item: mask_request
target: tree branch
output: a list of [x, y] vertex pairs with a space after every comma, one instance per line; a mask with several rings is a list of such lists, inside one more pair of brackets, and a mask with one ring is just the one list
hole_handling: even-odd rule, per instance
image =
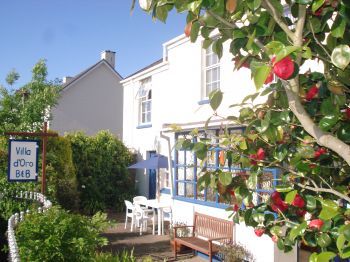
[[282, 20], [276, 9], [274, 7], [269, 1], [270, 0], [263, 0], [264, 6], [270, 13], [276, 22], [287, 35], [290, 39], [294, 40], [294, 34], [289, 28], [287, 24], [283, 21]]
[[[228, 26], [233, 29], [237, 29], [238, 27], [236, 25], [229, 22], [220, 16], [216, 14], [210, 10], [207, 10], [208, 14], [209, 14], [222, 23]], [[267, 50], [266, 49], [264, 45], [256, 38], [254, 39], [254, 43], [266, 53]]]
[[[310, 28], [315, 41], [325, 52], [329, 59], [331, 60], [331, 56], [325, 48], [319, 41], [316, 37], [314, 31], [312, 23], [309, 21]], [[332, 63], [331, 61], [330, 63]], [[329, 63], [329, 60], [328, 61]]]
[[308, 186], [306, 186], [300, 183], [296, 183], [296, 185], [304, 189], [305, 189], [316, 192], [323, 192], [333, 194], [346, 201], [349, 203], [350, 203], [350, 197], [347, 196], [333, 189], [317, 188], [312, 187]]
[[[283, 81], [284, 86], [288, 99], [289, 106], [292, 111], [306, 131], [313, 137], [315, 138], [317, 143], [321, 146], [325, 146], [335, 152], [340, 156], [346, 161], [349, 166], [350, 164], [350, 146], [345, 143], [331, 134], [323, 131], [316, 125], [307, 113], [304, 108], [295, 92], [293, 92], [286, 81]], [[289, 82], [292, 84], [292, 81]]]

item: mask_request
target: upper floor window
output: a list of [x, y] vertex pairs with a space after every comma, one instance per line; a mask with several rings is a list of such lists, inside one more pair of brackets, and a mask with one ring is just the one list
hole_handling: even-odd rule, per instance
[[144, 124], [151, 123], [151, 116], [152, 98], [151, 79], [150, 77], [141, 81], [141, 84], [139, 92], [139, 124]]
[[202, 98], [207, 98], [212, 91], [220, 88], [220, 61], [217, 55], [213, 52], [211, 47], [210, 47], [205, 50], [205, 56], [203, 60], [203, 87]]

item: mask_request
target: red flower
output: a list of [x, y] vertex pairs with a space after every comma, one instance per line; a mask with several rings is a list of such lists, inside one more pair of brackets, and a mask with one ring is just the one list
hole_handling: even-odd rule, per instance
[[254, 233], [259, 237], [260, 237], [264, 234], [265, 230], [264, 228], [256, 228], [255, 230], [254, 228]]
[[270, 71], [270, 72], [264, 83], [264, 84], [268, 84], [272, 82], [274, 78], [274, 75], [272, 71]]
[[319, 148], [316, 152], [315, 150], [314, 157], [315, 159], [316, 157], [316, 159], [320, 157], [322, 155], [328, 152], [327, 151], [326, 149], [321, 147], [322, 148]]
[[281, 60], [275, 63], [274, 64], [275, 58], [275, 56], [272, 60], [273, 66], [273, 72], [280, 78], [285, 80], [290, 78], [293, 75], [295, 67], [294, 64], [293, 60], [292, 60], [289, 55]]
[[305, 206], [305, 202], [303, 198], [298, 194], [297, 193], [292, 203], [291, 204], [296, 207], [303, 208]]
[[302, 209], [298, 209], [297, 208], [296, 213], [299, 217], [303, 217], [306, 213], [306, 210]]
[[233, 208], [233, 209], [236, 213], [240, 208], [236, 203]]
[[350, 119], [350, 108], [346, 108], [345, 113], [347, 118]]
[[324, 222], [320, 219], [315, 219], [311, 221], [310, 220], [309, 227], [309, 228], [314, 229], [321, 230], [319, 229], [323, 226]]
[[249, 157], [251, 159], [250, 163], [252, 164], [250, 165], [257, 165], [257, 160], [256, 162], [257, 156], [256, 154], [250, 154]]
[[235, 194], [234, 190], [233, 188], [230, 192], [231, 196], [233, 196], [234, 198]]
[[278, 191], [274, 191], [271, 195], [271, 199], [274, 201], [282, 198], [281, 197], [281, 196], [279, 192]]
[[265, 157], [265, 152], [263, 148], [259, 148], [257, 152], [257, 156], [256, 154], [257, 160], [263, 160]]
[[315, 85], [311, 87], [308, 91], [306, 95], [306, 100], [309, 101], [310, 101], [318, 94], [319, 88]]
[[272, 239], [273, 242], [277, 243], [278, 239], [279, 239], [278, 236], [274, 235], [273, 235], [271, 239]]
[[276, 212], [283, 212], [287, 210], [288, 208], [288, 204], [282, 200], [280, 193], [276, 191], [275, 191], [271, 194], [271, 198], [272, 202], [270, 205], [272, 210]]

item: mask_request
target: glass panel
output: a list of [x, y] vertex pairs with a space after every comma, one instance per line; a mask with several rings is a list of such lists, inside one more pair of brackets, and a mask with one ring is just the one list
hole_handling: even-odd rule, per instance
[[213, 150], [211, 150], [207, 152], [207, 168], [213, 168], [215, 165], [216, 160], [215, 159], [215, 151]]
[[209, 68], [206, 72], [206, 82], [207, 84], [212, 82], [212, 73], [210, 69]]
[[207, 188], [207, 201], [214, 202], [216, 201], [216, 194], [213, 190], [212, 188]]
[[179, 182], [178, 185], [178, 195], [180, 196], [184, 196], [184, 190], [185, 186], [184, 183]]
[[185, 151], [186, 157], [186, 164], [189, 165], [193, 166], [194, 162], [194, 154], [190, 151], [185, 150], [187, 151]]
[[186, 180], [188, 180], [193, 181], [194, 179], [194, 169], [193, 167], [190, 167], [186, 168]]
[[185, 164], [185, 160], [184, 155], [185, 155], [185, 151], [178, 151], [178, 164], [183, 165]]
[[269, 190], [273, 190], [273, 174], [270, 172], [265, 172], [259, 177], [258, 184], [258, 188], [260, 189]]
[[205, 192], [205, 189], [204, 189], [201, 191], [199, 191], [199, 188], [197, 184], [197, 199], [200, 200], [204, 201], [205, 200], [204, 196]]
[[178, 180], [184, 180], [185, 179], [184, 174], [184, 168], [178, 168]]
[[194, 198], [194, 185], [192, 184], [186, 183], [186, 197], [190, 198]]

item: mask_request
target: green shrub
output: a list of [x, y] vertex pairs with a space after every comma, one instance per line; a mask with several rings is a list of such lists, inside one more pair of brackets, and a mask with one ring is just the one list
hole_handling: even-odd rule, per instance
[[94, 261], [95, 252], [97, 248], [107, 244], [107, 239], [100, 236], [99, 233], [109, 225], [104, 214], [98, 213], [90, 219], [84, 216], [72, 214], [57, 207], [53, 207], [44, 213], [40, 214], [35, 213], [28, 215], [24, 221], [20, 223], [16, 232], [16, 237], [20, 252], [21, 259], [24, 261]]
[[133, 250], [130, 251], [130, 254], [128, 251], [124, 250], [122, 252], [116, 255], [114, 255], [110, 253], [100, 253], [96, 254], [95, 261], [98, 262], [135, 262], [136, 260], [136, 259], [133, 254]]
[[131, 164], [132, 160], [132, 156], [128, 150], [118, 138], [106, 131], [101, 131], [95, 136], [89, 137], [80, 132], [67, 135], [67, 137], [71, 142], [73, 154], [73, 161], [77, 173], [78, 187], [81, 197], [81, 206], [82, 210], [89, 214], [108, 208], [114, 208], [121, 209], [124, 205], [124, 199], [130, 198], [134, 193], [134, 179], [128, 175], [127, 166]]
[[70, 142], [67, 138], [63, 137], [54, 137], [48, 139], [48, 146], [46, 167], [47, 179], [47, 194], [51, 201], [55, 201], [59, 204], [66, 209], [70, 210], [74, 210], [78, 208], [79, 204], [79, 193], [77, 189], [77, 182], [75, 169], [73, 163], [72, 151]]

